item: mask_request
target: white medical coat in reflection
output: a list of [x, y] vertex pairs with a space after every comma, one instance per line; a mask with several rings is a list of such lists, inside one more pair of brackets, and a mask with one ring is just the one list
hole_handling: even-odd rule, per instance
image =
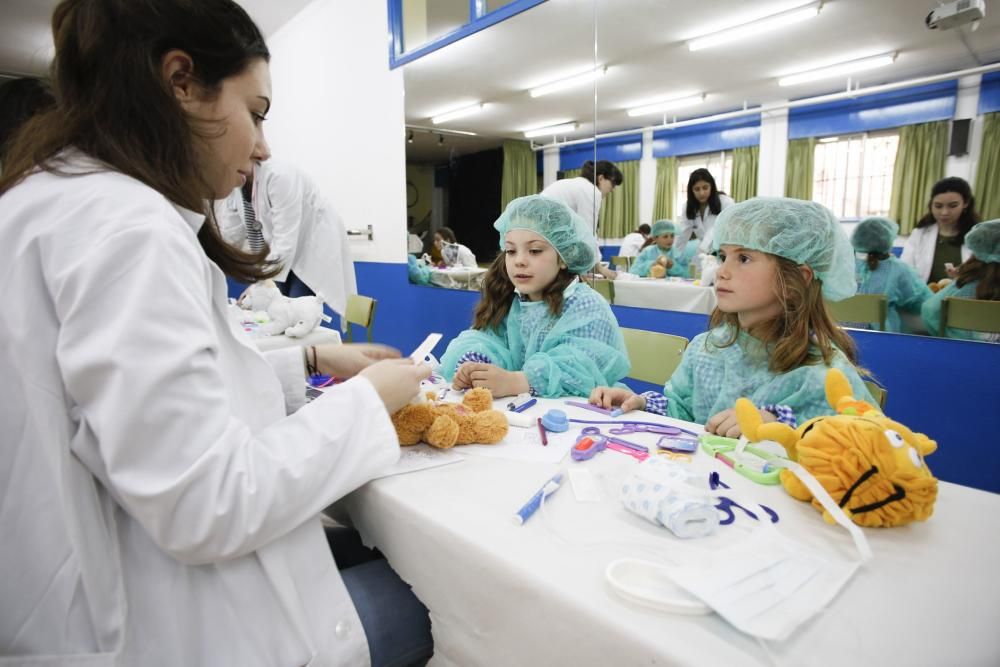
[[[687, 218], [683, 208], [675, 223], [678, 231], [675, 236], [674, 247], [679, 254], [683, 251], [695, 232], [699, 238], [698, 249], [699, 254], [708, 254], [712, 252], [712, 244], [714, 236], [714, 225], [718, 214], [713, 214], [707, 206], [702, 214], [696, 214], [695, 219]], [[720, 194], [720, 211], [733, 205], [734, 201], [726, 195]]]
[[[913, 229], [905, 244], [899, 260], [913, 267], [923, 282], [928, 282], [932, 269], [939, 231], [939, 225], [935, 223], [926, 227]], [[972, 255], [971, 251], [964, 243], [961, 248], [961, 257], [963, 262], [967, 261]]]
[[544, 197], [562, 202], [578, 214], [596, 235], [599, 214], [603, 199], [603, 195], [597, 187], [584, 177], [577, 177], [558, 180], [544, 189], [540, 194]]
[[[253, 202], [257, 221], [261, 223], [263, 236], [270, 248], [268, 259], [282, 264], [282, 271], [274, 280], [285, 281], [292, 270], [314, 293], [321, 293], [326, 303], [341, 316], [345, 313], [348, 295], [357, 293], [355, 273], [345, 228], [341, 218], [325, 199], [314, 182], [290, 164], [269, 160], [255, 166]], [[229, 197], [216, 203], [215, 210], [221, 233], [227, 242], [250, 250], [244, 223], [243, 197], [238, 187]]]
[[[318, 513], [332, 501], [358, 487], [398, 458], [398, 443], [385, 409], [368, 380], [353, 379], [286, 418], [282, 387], [274, 370], [296, 376], [303, 392], [301, 350], [280, 350], [266, 360], [228, 319], [225, 276], [203, 253], [196, 236], [204, 216], [175, 208], [157, 192], [122, 174], [108, 172], [68, 177], [43, 172], [32, 176], [0, 198], [0, 279], [9, 293], [0, 327], [0, 480], [0, 601], [0, 645], [4, 664], [61, 664], [98, 665], [366, 665], [370, 661], [364, 632], [326, 543]], [[70, 168], [81, 169], [83, 159], [77, 153]]]

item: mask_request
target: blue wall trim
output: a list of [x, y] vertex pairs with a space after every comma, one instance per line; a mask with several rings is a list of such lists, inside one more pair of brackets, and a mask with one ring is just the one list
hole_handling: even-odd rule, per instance
[[978, 105], [978, 114], [981, 115], [988, 113], [1000, 111], [1000, 71], [995, 71], [983, 75], [981, 79], [980, 93]]
[[951, 119], [954, 114], [957, 91], [957, 81], [948, 81], [822, 104], [790, 109], [788, 135], [789, 139], [824, 136], [880, 130], [927, 122]]
[[752, 115], [671, 129], [663, 129], [653, 133], [653, 156], [657, 158], [678, 155], [688, 155], [715, 152], [760, 144], [760, 135], [761, 115]]
[[[639, 160], [642, 155], [642, 133], [628, 135], [605, 138], [596, 141], [596, 160], [608, 160], [616, 163], [624, 161]], [[560, 171], [581, 168], [584, 162], [588, 160], [595, 160], [595, 147], [594, 143], [589, 142], [560, 148]]]

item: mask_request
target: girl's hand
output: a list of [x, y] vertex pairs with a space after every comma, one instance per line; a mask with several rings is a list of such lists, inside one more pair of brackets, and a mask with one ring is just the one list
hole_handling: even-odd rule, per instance
[[674, 261], [670, 258], [662, 258], [665, 260], [664, 266], [668, 269], [672, 268], [674, 264]]
[[666, 263], [667, 259], [666, 257], [661, 256], [657, 258], [656, 263], [657, 264], [666, 267]]
[[[736, 414], [734, 409], [726, 409], [714, 415], [706, 422], [705, 427], [706, 432], [730, 438], [738, 438], [743, 434], [737, 421]], [[764, 423], [777, 421], [776, 416], [769, 412], [762, 409], [758, 409], [762, 417]]]
[[523, 372], [508, 371], [492, 364], [480, 363], [466, 364], [471, 366], [468, 371], [468, 376], [473, 387], [484, 387], [490, 390], [494, 398], [516, 395], [530, 391], [530, 386]]
[[453, 388], [457, 390], [465, 390], [472, 387], [472, 383], [469, 374], [476, 363], [474, 362], [465, 362], [459, 366], [453, 378]]
[[646, 404], [646, 400], [643, 396], [636, 394], [630, 390], [626, 389], [611, 387], [597, 387], [592, 392], [589, 399], [590, 403], [606, 409], [616, 407], [620, 407], [624, 413], [634, 410], [645, 410]]

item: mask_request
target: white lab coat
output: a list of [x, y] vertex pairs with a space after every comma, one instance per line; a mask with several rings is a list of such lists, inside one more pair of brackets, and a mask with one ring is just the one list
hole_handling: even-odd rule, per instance
[[[270, 246], [269, 260], [281, 263], [282, 271], [274, 280], [285, 281], [292, 270], [313, 292], [322, 295], [326, 303], [341, 316], [345, 313], [348, 295], [357, 293], [355, 273], [344, 225], [340, 217], [326, 201], [313, 181], [290, 165], [272, 159], [255, 166], [253, 200], [256, 218], [261, 223], [263, 236]], [[229, 243], [249, 249], [244, 223], [243, 202], [241, 190], [236, 188], [229, 197], [216, 203], [215, 210], [221, 233]]]
[[[907, 240], [900, 258], [903, 263], [908, 264], [914, 268], [921, 279], [925, 283], [929, 280], [936, 248], [939, 229], [939, 225], [935, 223], [926, 227], [914, 229]], [[971, 251], [964, 243], [961, 249], [962, 262], [968, 260], [972, 255]]]
[[[677, 230], [674, 243], [674, 249], [679, 254], [683, 252], [693, 233], [696, 232], [699, 239], [698, 250], [699, 254], [707, 254], [712, 252], [712, 245], [714, 238], [714, 225], [718, 214], [712, 214], [710, 209], [706, 207], [703, 214], [696, 214], [694, 219], [687, 218], [682, 211], [676, 222]], [[720, 194], [720, 211], [732, 206], [734, 202], [728, 195]]]
[[620, 247], [618, 255], [624, 257], [635, 257], [639, 254], [646, 239], [641, 233], [634, 232], [629, 234], [624, 238]]
[[541, 196], [559, 201], [563, 203], [576, 212], [596, 235], [598, 220], [603, 197], [599, 189], [587, 179], [582, 177], [558, 180], [541, 191]]
[[[398, 442], [383, 404], [367, 379], [355, 378], [287, 417], [278, 372], [303, 392], [301, 350], [284, 349], [263, 357], [228, 317], [225, 275], [204, 255], [196, 236], [205, 216], [175, 207], [151, 188], [119, 173], [106, 171], [82, 175], [34, 174], [0, 198], [0, 279], [7, 293], [0, 331], [0, 414], [3, 492], [0, 496], [0, 639], [5, 665], [311, 665], [365, 665], [370, 660], [363, 628], [330, 554], [318, 516], [322, 508], [361, 485], [398, 458]], [[68, 169], [78, 171], [88, 163], [74, 152]]]

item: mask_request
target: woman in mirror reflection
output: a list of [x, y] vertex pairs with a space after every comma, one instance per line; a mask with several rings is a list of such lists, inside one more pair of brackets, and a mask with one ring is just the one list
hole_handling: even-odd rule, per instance
[[471, 250], [465, 245], [458, 243], [454, 233], [449, 227], [440, 227], [434, 235], [434, 244], [444, 266], [449, 268], [454, 267], [476, 268], [477, 264], [475, 256]]
[[630, 364], [616, 319], [605, 299], [578, 278], [597, 263], [596, 239], [588, 224], [566, 205], [537, 194], [513, 200], [493, 226], [499, 232], [502, 252], [487, 271], [472, 328], [461, 333], [449, 345], [441, 360], [441, 372], [458, 390], [485, 386], [497, 397], [529, 393], [543, 397], [586, 396], [598, 385], [616, 383], [627, 374]]
[[737, 397], [747, 397], [757, 405], [765, 422], [779, 420], [795, 427], [797, 422], [832, 413], [824, 392], [827, 368], [839, 368], [849, 380], [853, 395], [876, 405], [860, 376], [853, 341], [830, 317], [824, 299], [836, 301], [855, 295], [854, 252], [839, 222], [831, 212], [819, 204], [796, 199], [760, 197], [731, 206], [721, 213], [715, 225], [713, 246], [721, 261], [715, 281], [718, 304], [710, 319], [710, 330], [695, 337], [687, 347], [681, 362], [662, 390], [638, 395], [627, 389], [600, 386], [591, 395], [590, 402], [608, 408], [618, 405], [625, 411], [640, 409], [706, 425], [706, 431], [735, 438], [741, 434], [733, 408]]
[[[888, 308], [885, 330], [892, 332], [904, 332], [904, 326], [899, 310], [919, 314], [922, 305], [933, 294], [912, 267], [893, 256], [891, 250], [899, 230], [898, 224], [886, 217], [870, 217], [861, 221], [852, 232], [851, 242], [856, 254], [856, 272], [859, 294], [880, 294], [886, 296]], [[844, 326], [868, 329], [873, 328], [869, 323], [844, 323]]]
[[651, 227], [649, 224], [643, 223], [633, 232], [624, 237], [618, 253], [622, 257], [635, 257], [648, 245], [647, 241], [650, 237]]
[[675, 246], [675, 226], [670, 220], [660, 220], [653, 224], [650, 236], [655, 242], [641, 251], [629, 272], [642, 277], [650, 276], [654, 266], [661, 266], [664, 273], [657, 277], [667, 276], [686, 277], [690, 275], [689, 265], [693, 258], [696, 250], [692, 243], [684, 252], [678, 252]]
[[[924, 303], [921, 313], [925, 324], [932, 335], [938, 335], [940, 331], [942, 302], [945, 298], [952, 297], [981, 300], [1000, 301], [1000, 219], [976, 224], [964, 239], [972, 254], [957, 270], [954, 282], [940, 290]], [[945, 332], [946, 337], [993, 342], [1000, 342], [1000, 335], [996, 332], [978, 332], [948, 327]]]
[[687, 197], [684, 214], [678, 219], [675, 246], [678, 252], [684, 252], [693, 235], [699, 239], [697, 254], [709, 254], [712, 250], [712, 233], [717, 217], [720, 212], [734, 203], [728, 195], [719, 192], [714, 178], [708, 169], [700, 168], [693, 171], [689, 178], [687, 188]]
[[917, 224], [908, 239], [901, 256], [903, 262], [914, 267], [917, 273], [925, 283], [936, 283], [943, 279], [956, 277], [958, 266], [970, 257], [971, 252], [965, 244], [965, 236], [979, 220], [971, 187], [965, 180], [957, 177], [948, 177], [937, 182], [932, 189], [927, 213]]

